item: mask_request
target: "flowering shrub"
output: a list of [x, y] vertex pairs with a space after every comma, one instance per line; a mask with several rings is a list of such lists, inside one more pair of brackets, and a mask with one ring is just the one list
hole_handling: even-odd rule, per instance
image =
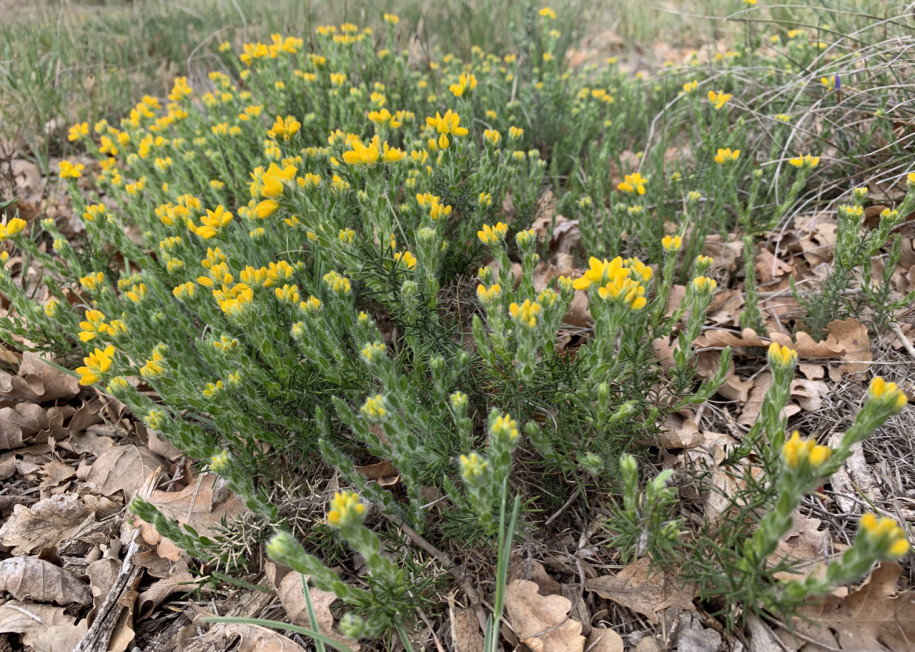
[[[61, 163], [74, 209], [86, 223], [86, 246], [74, 249], [50, 222], [43, 223], [58, 256], [45, 254], [14, 219], [0, 233], [44, 265], [54, 300], [39, 307], [3, 273], [0, 289], [12, 299], [20, 319], [4, 321], [7, 333], [62, 352], [80, 352], [79, 383], [96, 386], [125, 403], [146, 425], [212, 470], [272, 525], [283, 525], [271, 497], [272, 482], [319, 457], [365, 498], [417, 530], [444, 533], [461, 528], [470, 540], [499, 534], [513, 470], [521, 463], [586, 482], [604, 482], [619, 467], [625, 487], [619, 543], [672, 552], [681, 524], [665, 518], [673, 500], [662, 474], [638, 500], [636, 460], [619, 454], [651, 439], [669, 414], [708, 399], [723, 381], [731, 358], [726, 348], [711, 379], [698, 380], [692, 342], [698, 337], [717, 286], [701, 248], [708, 231], [740, 227], [746, 250], [787, 211], [820, 161], [812, 154], [789, 159], [791, 185], [784, 202], [761, 218], [757, 207], [771, 192], [746, 131], [730, 122], [729, 110], [738, 100], [729, 88], [699, 92], [699, 81], [668, 77], [646, 88], [614, 66], [568, 73], [549, 12], [539, 12], [529, 49], [540, 57], [495, 56], [476, 49], [468, 63], [446, 56], [419, 72], [393, 51], [394, 17], [382, 36], [349, 24], [319, 28], [313, 52], [299, 38], [274, 36], [270, 43], [246, 43], [237, 59], [221, 46], [230, 74], [213, 72], [205, 89], [177, 78], [166, 102], [147, 96], [118, 124], [75, 124], [70, 136], [93, 150], [100, 167], [97, 184], [111, 202], [77, 188], [84, 166]], [[749, 582], [759, 582], [764, 562], [798, 501], [889, 413], [899, 393], [875, 382], [862, 427], [837, 452], [786, 437], [778, 416], [794, 366], [789, 353], [771, 352], [775, 380], [747, 450], [768, 460], [781, 488], [763, 495], [777, 505], [734, 558]], [[380, 540], [364, 524], [367, 512], [357, 493], [337, 495], [326, 520], [367, 562], [372, 590], [351, 588], [286, 533], [278, 534], [267, 550], [356, 608], [345, 627], [354, 636], [374, 636], [395, 625], [408, 608], [411, 577], [380, 553]], [[692, 170], [665, 175], [662, 159], [654, 154], [610, 189], [605, 182], [646, 111], [678, 97], [702, 134]], [[546, 183], [553, 184], [560, 208], [577, 217], [591, 256], [584, 272], [534, 281], [543, 245], [530, 227]], [[860, 574], [863, 561], [905, 553], [893, 525], [863, 521], [862, 543], [829, 582]], [[577, 292], [587, 293], [594, 334], [573, 356], [557, 345], [557, 334]], [[213, 543], [175, 525], [140, 500], [133, 509], [195, 554], [205, 555]], [[390, 460], [402, 478], [403, 495], [383, 490], [356, 472], [357, 459]], [[672, 369], [663, 372], [648, 343], [676, 332]], [[453, 508], [431, 515], [423, 490], [440, 489]], [[685, 297], [670, 313], [667, 301], [677, 277], [685, 281]], [[682, 212], [666, 215], [663, 199], [670, 191], [682, 196]], [[460, 297], [460, 279], [475, 275], [475, 297]], [[823, 584], [786, 587], [791, 596], [823, 591]], [[754, 293], [752, 256], [747, 257], [747, 293]], [[871, 240], [883, 244], [897, 217]], [[747, 325], [758, 327], [759, 315], [748, 308]], [[747, 193], [737, 191], [744, 176], [752, 181]]]

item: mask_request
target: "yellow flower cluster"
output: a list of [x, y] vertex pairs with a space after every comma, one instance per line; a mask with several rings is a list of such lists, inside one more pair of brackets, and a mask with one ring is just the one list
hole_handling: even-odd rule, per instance
[[665, 251], [673, 253], [679, 251], [682, 246], [682, 238], [678, 235], [670, 236], [672, 235], [667, 235], [662, 240], [662, 246]]
[[505, 238], [508, 229], [507, 224], [500, 222], [493, 226], [487, 225], [483, 225], [481, 230], [476, 234], [483, 244], [494, 245], [500, 242]]
[[780, 367], [786, 369], [791, 369], [797, 361], [798, 355], [796, 351], [786, 346], [781, 346], [776, 342], [772, 342], [768, 350], [768, 357], [770, 364], [774, 367]]
[[368, 397], [362, 406], [361, 411], [364, 416], [371, 421], [383, 421], [387, 415], [386, 403], [383, 395], [377, 394], [378, 395]]
[[859, 525], [861, 534], [892, 558], [898, 558], [904, 556], [910, 550], [910, 544], [902, 528], [892, 519], [884, 517], [878, 519], [872, 512], [862, 515]]
[[406, 158], [406, 153], [402, 150], [392, 147], [386, 142], [382, 143], [376, 134], [367, 146], [357, 139], [352, 140], [350, 144], [353, 149], [343, 153], [343, 161], [349, 165], [360, 166], [372, 166], [380, 161], [386, 164], [396, 163]]
[[906, 406], [908, 399], [905, 393], [893, 382], [886, 382], [883, 378], [878, 376], [873, 379], [869, 387], [868, 392], [871, 399], [891, 408], [893, 412], [897, 412], [901, 410]]
[[730, 148], [718, 148], [717, 153], [714, 159], [717, 164], [722, 165], [736, 161], [739, 157], [741, 153], [739, 149], [733, 150]]
[[815, 168], [819, 163], [820, 158], [809, 154], [805, 154], [789, 159], [789, 164], [795, 167], [809, 169]]
[[79, 336], [80, 342], [88, 342], [100, 335], [108, 335], [113, 337], [126, 332], [126, 325], [120, 320], [113, 320], [109, 323], [104, 322], [105, 316], [101, 311], [89, 309], [84, 313], [85, 320], [79, 323], [80, 331]]
[[460, 459], [460, 470], [462, 477], [466, 480], [471, 480], [485, 477], [489, 468], [489, 463], [475, 452], [468, 455], [461, 454]]
[[645, 185], [649, 181], [638, 172], [632, 174], [626, 175], [625, 174], [624, 181], [617, 185], [617, 189], [625, 193], [643, 195], [645, 194]]
[[0, 224], [0, 243], [23, 232], [27, 226], [26, 221], [20, 218], [13, 218], [6, 224]]
[[528, 298], [520, 305], [514, 302], [509, 305], [509, 312], [513, 320], [517, 323], [531, 329], [536, 328], [538, 322], [538, 318], [542, 312], [542, 306], [536, 302], [531, 302]]
[[797, 469], [806, 462], [813, 468], [819, 467], [831, 457], [832, 451], [828, 446], [817, 445], [814, 439], [805, 440], [801, 440], [799, 432], [795, 430], [790, 439], [782, 446], [782, 455], [787, 466], [792, 469]]
[[361, 524], [365, 517], [366, 508], [356, 493], [349, 491], [336, 492], [331, 502], [331, 509], [327, 515], [327, 520], [330, 525], [334, 527], [342, 527], [353, 524]]
[[112, 366], [115, 353], [115, 348], [109, 344], [104, 350], [95, 348], [94, 352], [84, 359], [84, 366], [78, 367], [75, 371], [80, 375], [79, 384], [83, 386], [91, 385], [99, 381], [102, 377]]
[[732, 94], [727, 94], [722, 91], [709, 91], [707, 96], [709, 101], [713, 106], [715, 110], [719, 110], [725, 106], [732, 98]]
[[610, 261], [606, 259], [601, 260], [594, 257], [589, 258], [589, 269], [579, 278], [574, 280], [572, 285], [575, 290], [587, 290], [593, 285], [602, 286], [605, 292], [601, 294], [602, 298], [618, 298], [623, 290], [625, 285], [626, 290], [623, 296], [628, 298], [633, 290], [632, 303], [627, 302], [633, 309], [638, 310], [645, 306], [645, 302], [637, 300], [644, 294], [644, 287], [640, 293], [633, 285], [624, 284], [625, 280], [629, 279], [639, 285], [650, 280], [654, 274], [650, 268], [634, 258], [625, 260], [619, 256]]

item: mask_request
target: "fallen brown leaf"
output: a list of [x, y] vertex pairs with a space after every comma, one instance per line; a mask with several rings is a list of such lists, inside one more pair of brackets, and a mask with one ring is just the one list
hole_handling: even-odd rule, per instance
[[63, 606], [74, 604], [86, 605], [92, 603], [91, 591], [71, 573], [37, 557], [13, 557], [0, 562], [0, 590], [5, 590], [18, 600], [31, 599], [38, 602], [53, 602]]
[[[912, 649], [912, 643], [915, 639], [915, 596], [910, 592], [897, 594], [897, 581], [902, 569], [896, 562], [884, 562], [875, 568], [868, 580], [859, 588], [843, 598], [828, 596], [820, 603], [802, 607], [794, 624], [795, 631], [807, 642], [796, 648], [808, 652], [824, 648], [861, 651], [868, 650], [889, 650], [893, 652], [905, 652]], [[778, 632], [783, 641], [791, 641], [791, 635], [785, 630]]]
[[186, 593], [195, 589], [198, 581], [191, 575], [186, 561], [180, 559], [171, 565], [167, 576], [156, 581], [138, 596], [136, 604], [136, 619], [141, 620], [151, 615], [155, 608], [171, 595], [175, 593]]
[[238, 648], [239, 652], [306, 652], [302, 647], [279, 632], [255, 625], [231, 623], [225, 626], [222, 631], [230, 637], [236, 636], [240, 638]]
[[151, 473], [164, 466], [164, 461], [147, 449], [132, 445], [114, 446], [105, 450], [93, 464], [86, 480], [94, 484], [103, 495], [110, 496], [120, 491], [124, 492], [127, 503], [132, 499]]
[[[310, 627], [304, 591], [302, 575], [296, 572], [289, 572], [283, 576], [276, 588], [278, 597], [292, 623], [306, 627]], [[317, 621], [319, 632], [351, 648], [354, 652], [358, 652], [361, 648], [360, 644], [339, 634], [334, 628], [334, 618], [330, 610], [331, 605], [337, 598], [334, 593], [319, 590], [315, 587], [309, 587], [309, 593]]]
[[21, 448], [31, 444], [47, 441], [47, 436], [42, 439], [38, 436], [40, 432], [46, 429], [48, 425], [47, 411], [36, 403], [22, 402], [10, 407], [0, 408], [0, 451]]
[[483, 649], [484, 640], [479, 623], [474, 614], [472, 609], [468, 608], [454, 609], [453, 598], [449, 600], [449, 615], [451, 636], [455, 652], [478, 652]]
[[207, 536], [214, 536], [223, 518], [231, 519], [248, 511], [242, 500], [228, 491], [223, 480], [214, 474], [209, 473], [200, 476], [199, 483], [195, 480], [179, 492], [153, 491], [148, 501], [155, 506], [166, 516], [193, 527], [201, 534]]
[[844, 320], [831, 322], [826, 326], [826, 330], [830, 337], [835, 339], [845, 351], [841, 358], [850, 362], [839, 367], [839, 371], [846, 373], [860, 373], [868, 370], [873, 359], [870, 346], [867, 327], [852, 318]]
[[838, 542], [832, 542], [828, 528], [819, 529], [823, 522], [819, 519], [810, 519], [795, 511], [792, 526], [786, 535], [779, 541], [776, 551], [768, 559], [768, 565], [772, 566], [783, 561], [797, 564], [793, 572], [783, 571], [775, 573], [775, 577], [782, 580], [801, 579], [809, 575], [819, 576], [823, 573], [830, 559], [828, 554], [841, 552], [849, 546]]
[[585, 588], [647, 617], [651, 623], [658, 624], [659, 620], [656, 613], [670, 606], [674, 606], [686, 610], [694, 610], [693, 600], [696, 594], [691, 586], [678, 584], [675, 580], [667, 579], [661, 571], [651, 571], [649, 558], [643, 558], [626, 566], [616, 576], [605, 576], [586, 580]]
[[24, 634], [41, 628], [73, 623], [75, 618], [66, 614], [64, 607], [58, 607], [46, 604], [33, 603], [16, 600], [10, 600], [0, 606], [0, 633], [7, 633]]
[[0, 544], [14, 547], [13, 555], [27, 554], [36, 549], [59, 544], [72, 536], [87, 522], [94, 522], [97, 517], [105, 517], [120, 510], [120, 506], [108, 499], [90, 495], [79, 496], [74, 493], [67, 493], [41, 500], [30, 507], [15, 504], [12, 515], [0, 528]]
[[0, 370], [0, 399], [10, 399], [20, 402], [51, 402], [61, 399], [67, 399], [75, 397], [81, 389], [77, 378], [51, 365], [34, 353], [24, 351], [18, 375], [13, 375]]
[[602, 627], [596, 627], [591, 630], [585, 644], [585, 649], [589, 652], [623, 652], [625, 646], [622, 638], [616, 631]]
[[523, 580], [514, 580], [506, 587], [505, 606], [509, 616], [512, 628], [518, 638], [534, 652], [583, 652], [585, 639], [581, 634], [582, 624], [568, 617], [572, 604], [570, 600], [560, 595], [540, 596], [536, 583]]

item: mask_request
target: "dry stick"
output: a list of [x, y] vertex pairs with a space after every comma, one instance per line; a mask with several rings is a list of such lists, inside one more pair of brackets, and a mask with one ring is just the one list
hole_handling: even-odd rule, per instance
[[901, 330], [900, 326], [894, 321], [891, 326], [898, 339], [911, 357], [915, 358], [915, 348]]
[[[130, 535], [130, 544], [125, 554], [122, 565], [115, 580], [104, 601], [98, 610], [94, 622], [72, 652], [106, 652], [117, 623], [123, 611], [127, 607], [119, 602], [124, 593], [131, 589], [144, 569], [133, 564], [132, 559], [139, 549], [137, 538], [140, 531], [136, 526]], [[155, 486], [162, 467], [158, 467], [147, 479], [138, 492], [138, 496], [148, 500]]]
[[568, 508], [569, 508], [574, 501], [578, 496], [580, 492], [580, 487], [578, 487], [573, 493], [563, 506], [556, 512], [545, 522], [544, 527], [548, 527]]

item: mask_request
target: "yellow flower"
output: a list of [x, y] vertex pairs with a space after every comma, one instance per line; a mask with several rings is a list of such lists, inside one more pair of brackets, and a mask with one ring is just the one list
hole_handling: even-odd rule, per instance
[[233, 219], [232, 213], [226, 211], [224, 206], [218, 205], [215, 210], [206, 209], [206, 216], [201, 217], [202, 226], [196, 227], [192, 222], [188, 225], [194, 233], [204, 239], [210, 239], [219, 234], [222, 229], [230, 223]]
[[395, 264], [402, 261], [407, 268], [412, 270], [416, 268], [417, 261], [416, 257], [409, 251], [406, 251], [402, 253], [398, 252], [394, 254], [394, 258]]
[[463, 74], [459, 75], [458, 83], [449, 85], [450, 92], [456, 97], [461, 97], [466, 90], [473, 91], [477, 85], [477, 79], [472, 73], [467, 75]]
[[360, 410], [365, 417], [371, 421], [383, 421], [387, 415], [387, 411], [385, 405], [385, 400], [383, 396], [380, 394], [367, 398]]
[[883, 378], [878, 376], [873, 379], [869, 387], [868, 392], [871, 399], [883, 405], [888, 407], [894, 412], [898, 412], [904, 408], [908, 400], [906, 395], [895, 383], [891, 382], [887, 383]]
[[104, 281], [104, 272], [98, 272], [86, 276], [79, 279], [81, 286], [88, 291], [91, 292], [101, 288]]
[[104, 322], [105, 316], [101, 311], [95, 310], [87, 310], [85, 313], [85, 321], [80, 322], [79, 326], [81, 330], [79, 334], [79, 338], [81, 342], [86, 342], [94, 339], [97, 335], [106, 333], [110, 326]]
[[698, 80], [694, 80], [683, 84], [683, 92], [686, 94], [690, 94], [696, 91], [698, 87]]
[[679, 251], [682, 245], [682, 238], [678, 235], [671, 236], [667, 234], [662, 240], [662, 246], [664, 250], [670, 252], [674, 252]]
[[276, 139], [281, 138], [285, 141], [289, 141], [300, 129], [301, 125], [292, 115], [288, 116], [284, 119], [278, 115], [272, 128], [267, 133], [268, 137]]
[[327, 520], [330, 525], [334, 527], [344, 527], [348, 525], [359, 525], [364, 521], [366, 511], [365, 505], [361, 503], [359, 496], [355, 493], [350, 491], [342, 491], [336, 493], [331, 502], [331, 509], [327, 515]]
[[613, 274], [609, 281], [597, 290], [600, 298], [606, 301], [617, 301], [635, 311], [642, 310], [647, 304], [647, 300], [644, 296], [645, 288], [637, 281], [630, 278], [630, 270], [624, 267], [620, 267]]
[[384, 343], [380, 341], [376, 341], [366, 345], [361, 352], [363, 359], [370, 364], [376, 362], [384, 354], [386, 347]]
[[84, 358], [84, 362], [85, 366], [79, 367], [75, 370], [80, 376], [79, 384], [83, 386], [92, 385], [99, 381], [104, 374], [111, 368], [115, 351], [113, 346], [109, 345], [103, 350], [96, 348], [92, 354]]
[[74, 125], [70, 127], [68, 135], [68, 141], [73, 142], [89, 134], [89, 126], [87, 122], [83, 122]]
[[151, 358], [146, 360], [145, 363], [140, 370], [141, 375], [146, 378], [152, 378], [160, 376], [164, 373], [164, 368], [162, 363], [164, 358], [159, 348], [153, 350]]
[[645, 195], [645, 186], [649, 180], [642, 176], [639, 172], [632, 173], [634, 174], [625, 175], [623, 183], [618, 184], [617, 189], [628, 194], [634, 194]]
[[781, 346], [776, 342], [771, 342], [768, 352], [768, 358], [771, 365], [788, 369], [792, 368], [797, 361], [798, 355], [796, 351], [786, 346]]
[[539, 15], [547, 19], [556, 19], [556, 12], [549, 7], [544, 7], [539, 11]]
[[700, 293], [713, 293], [718, 283], [713, 279], [704, 276], [700, 276], [693, 279], [692, 284], [694, 290]]
[[260, 201], [254, 208], [254, 214], [260, 219], [264, 219], [271, 216], [279, 209], [279, 203], [271, 199]]
[[708, 91], [708, 101], [714, 105], [715, 110], [719, 110], [727, 104], [732, 97], [732, 94], [727, 94], [722, 91]]
[[488, 289], [482, 284], [478, 285], [477, 290], [477, 296], [481, 303], [486, 304], [492, 303], [499, 299], [501, 295], [501, 289], [500, 285], [496, 283], [491, 285]]
[[517, 422], [508, 415], [499, 415], [491, 426], [490, 431], [494, 437], [501, 438], [511, 441], [517, 440], [519, 436], [519, 432], [517, 428]]
[[383, 16], [384, 21], [392, 25], [396, 25], [399, 21], [399, 16], [392, 14], [384, 13]]
[[795, 431], [790, 438], [782, 447], [782, 455], [787, 466], [792, 469], [796, 469], [806, 461], [813, 468], [819, 467], [831, 457], [832, 450], [827, 446], [817, 445], [814, 439], [806, 440], [801, 440], [798, 431]]
[[335, 271], [331, 271], [324, 275], [323, 278], [324, 283], [334, 292], [338, 294], [349, 294], [351, 291], [351, 284], [349, 279], [341, 275]]
[[714, 159], [717, 164], [722, 165], [735, 161], [740, 157], [740, 150], [731, 150], [731, 148], [719, 148]]
[[859, 524], [859, 536], [865, 537], [869, 543], [878, 547], [880, 556], [892, 559], [904, 556], [910, 550], [910, 545], [902, 528], [892, 519], [884, 517], [878, 519], [872, 512], [862, 515]]
[[80, 177], [85, 165], [80, 163], [74, 164], [68, 161], [60, 161], [59, 164], [60, 174], [60, 178], [64, 179], [71, 178], [76, 179]]
[[505, 223], [499, 222], [495, 226], [483, 225], [482, 230], [478, 231], [477, 235], [483, 244], [494, 245], [503, 240], [507, 233], [508, 226]]
[[811, 169], [817, 167], [820, 159], [809, 154], [805, 154], [789, 159], [789, 164], [795, 167], [800, 168]]
[[464, 127], [460, 127], [460, 116], [456, 113], [449, 109], [443, 117], [438, 111], [435, 117], [427, 117], [426, 122], [427, 126], [434, 127], [437, 133], [442, 134], [452, 134], [456, 136], [463, 136], [468, 134], [468, 130]]
[[23, 232], [27, 226], [27, 222], [20, 218], [13, 218], [6, 225], [0, 224], [0, 243]]
[[509, 307], [509, 312], [512, 318], [515, 322], [532, 329], [536, 327], [538, 322], [538, 317], [542, 311], [541, 305], [536, 302], [532, 302], [527, 298], [522, 305], [512, 302]]
[[461, 455], [460, 460], [460, 469], [463, 480], [481, 479], [486, 477], [489, 467], [489, 463], [483, 458], [473, 451], [468, 455]]
[[294, 304], [299, 303], [300, 297], [297, 285], [284, 284], [282, 288], [279, 287], [275, 288], [275, 296], [281, 301]]

